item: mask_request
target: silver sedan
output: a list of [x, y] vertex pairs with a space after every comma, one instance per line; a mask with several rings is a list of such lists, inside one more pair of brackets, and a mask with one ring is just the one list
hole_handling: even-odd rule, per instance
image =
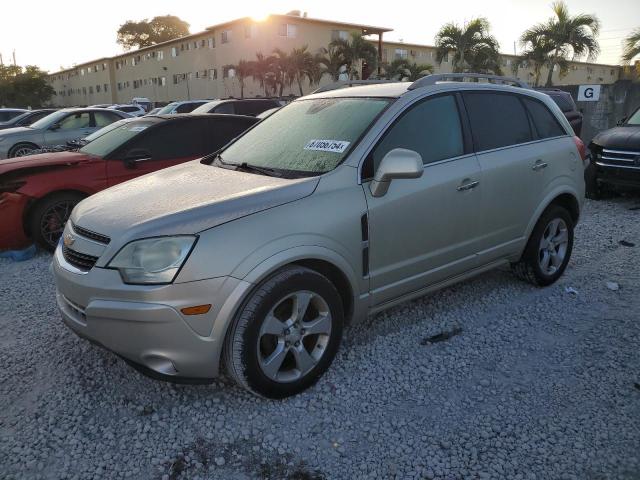
[[83, 138], [104, 127], [116, 121], [131, 117], [126, 113], [114, 110], [83, 108], [73, 108], [60, 110], [49, 115], [27, 127], [12, 128], [0, 131], [0, 160], [28, 155], [39, 148], [64, 144], [68, 141]]

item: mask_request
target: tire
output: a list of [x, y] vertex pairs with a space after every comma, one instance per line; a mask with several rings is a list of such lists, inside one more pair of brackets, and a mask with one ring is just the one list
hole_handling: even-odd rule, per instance
[[571, 256], [574, 238], [574, 223], [570, 214], [566, 209], [558, 205], [551, 205], [544, 212], [536, 224], [521, 258], [518, 262], [511, 265], [513, 273], [523, 280], [537, 286], [547, 286], [553, 284], [564, 272]]
[[[224, 360], [229, 376], [238, 384], [256, 395], [273, 399], [279, 399], [294, 395], [313, 385], [330, 366], [338, 350], [341, 341], [344, 319], [344, 312], [341, 299], [335, 287], [327, 278], [315, 271], [300, 266], [291, 266], [284, 268], [262, 282], [243, 305], [227, 333], [224, 350]], [[294, 306], [307, 304], [301, 319]], [[311, 329], [318, 333], [308, 333]]]
[[73, 209], [84, 197], [77, 193], [65, 192], [50, 195], [40, 200], [33, 208], [28, 218], [28, 228], [32, 239], [38, 246], [48, 251], [53, 252], [57, 246], [58, 240]]
[[37, 145], [30, 143], [20, 143], [15, 145], [9, 150], [8, 155], [9, 158], [14, 158], [23, 156], [28, 155], [33, 151], [39, 148]]

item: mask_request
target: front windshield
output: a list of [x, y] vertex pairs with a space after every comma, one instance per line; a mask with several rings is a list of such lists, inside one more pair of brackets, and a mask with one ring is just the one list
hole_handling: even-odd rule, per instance
[[95, 138], [86, 145], [82, 147], [79, 151], [90, 155], [94, 155], [102, 158], [109, 154], [126, 142], [153, 124], [157, 123], [157, 119], [147, 119], [135, 121], [127, 122]]
[[158, 115], [163, 114], [168, 114], [172, 113], [173, 110], [177, 104], [178, 103], [171, 103], [162, 108], [157, 112]]
[[640, 124], [640, 108], [634, 112], [630, 117], [626, 123], [628, 125], [635, 126], [639, 126]]
[[69, 111], [61, 110], [56, 112], [52, 113], [37, 121], [31, 124], [29, 128], [38, 129], [43, 129], [47, 128], [63, 118], [70, 113]]
[[299, 100], [288, 105], [261, 122], [222, 152], [221, 159], [224, 163], [240, 165], [246, 163], [247, 165], [279, 170], [320, 174], [335, 169], [342, 161], [350, 149], [389, 103], [390, 99], [380, 98], [343, 98], [334, 98]]

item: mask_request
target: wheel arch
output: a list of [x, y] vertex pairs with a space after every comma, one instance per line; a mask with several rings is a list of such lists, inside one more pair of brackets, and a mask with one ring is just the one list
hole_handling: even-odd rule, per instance
[[9, 157], [11, 158], [10, 155], [16, 147], [20, 146], [21, 145], [26, 145], [33, 146], [37, 149], [42, 148], [38, 144], [32, 141], [18, 141], [9, 148], [7, 152]]
[[85, 198], [91, 194], [77, 189], [63, 189], [51, 191], [39, 197], [31, 199], [24, 211], [22, 220], [23, 228], [26, 234], [31, 237], [30, 225], [29, 225], [31, 217], [36, 207], [46, 200], [55, 195], [64, 194], [72, 194], [77, 195], [82, 198]]

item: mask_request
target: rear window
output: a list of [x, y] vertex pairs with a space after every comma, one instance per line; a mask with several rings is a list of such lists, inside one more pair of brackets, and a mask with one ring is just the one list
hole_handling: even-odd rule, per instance
[[549, 138], [566, 135], [566, 133], [555, 117], [544, 104], [535, 100], [527, 98], [522, 98], [531, 116], [532, 120], [539, 139]]
[[560, 107], [561, 111], [566, 112], [577, 110], [573, 100], [569, 94], [557, 94], [559, 93], [550, 95], [556, 104]]
[[532, 137], [528, 117], [523, 105], [517, 95], [481, 92], [468, 92], [463, 94], [464, 100], [470, 119], [474, 141], [478, 151], [482, 151], [514, 145], [531, 141]]

